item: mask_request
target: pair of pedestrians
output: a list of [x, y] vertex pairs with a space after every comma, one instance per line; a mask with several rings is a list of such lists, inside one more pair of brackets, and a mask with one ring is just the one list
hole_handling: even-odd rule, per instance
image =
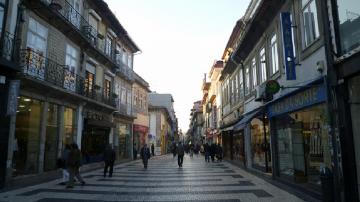
[[84, 186], [85, 182], [82, 178], [79, 172], [79, 171], [81, 164], [81, 153], [76, 143], [74, 143], [70, 145], [66, 145], [62, 155], [61, 163], [63, 164], [61, 166], [63, 170], [63, 183], [60, 184], [67, 184], [66, 188], [73, 188], [75, 179], [75, 176], [79, 182]]

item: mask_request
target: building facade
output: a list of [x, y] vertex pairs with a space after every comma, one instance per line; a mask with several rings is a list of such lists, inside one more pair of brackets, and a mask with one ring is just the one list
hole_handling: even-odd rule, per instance
[[342, 201], [359, 201], [360, 197], [360, 150], [358, 146], [360, 142], [359, 136], [360, 132], [360, 118], [359, 113], [360, 93], [360, 68], [359, 64], [360, 60], [360, 5], [359, 1], [346, 1], [331, 0], [323, 2], [323, 7], [324, 19], [327, 20], [324, 28], [326, 31], [324, 32], [327, 45], [327, 60], [330, 65], [328, 70], [329, 84], [329, 89], [333, 96], [331, 109], [334, 115], [333, 120], [340, 147], [337, 151], [340, 157], [338, 161], [341, 167], [338, 169], [344, 171], [336, 177], [344, 181], [344, 183], [340, 190], [343, 195]]
[[195, 102], [194, 103], [194, 104], [190, 114], [190, 121], [189, 130], [187, 133], [189, 141], [191, 141], [192, 144], [197, 145], [201, 145], [204, 143], [205, 137], [202, 132], [203, 132], [204, 118], [202, 108], [202, 101], [200, 100]]
[[[9, 126], [13, 130], [9, 131], [8, 166], [6, 176], [10, 180], [14, 177], [32, 174], [39, 174], [57, 169], [56, 163], [66, 144], [77, 143], [81, 149], [84, 164], [101, 161], [104, 149], [107, 144], [112, 144], [117, 152], [117, 158], [132, 158], [132, 123], [135, 118], [132, 111], [133, 55], [140, 50], [126, 32], [104, 1], [82, 0], [68, 1], [29, 1], [25, 0], [11, 10], [19, 9], [21, 19], [17, 21], [17, 33], [18, 52], [15, 53], [17, 64], [21, 70], [17, 75], [16, 79], [20, 80], [20, 90], [17, 100], [18, 104]], [[18, 1], [8, 1], [14, 3]]]
[[137, 151], [141, 151], [140, 150], [144, 144], [148, 144], [149, 146], [149, 122], [148, 101], [149, 99], [147, 94], [151, 92], [149, 88], [149, 84], [137, 74], [135, 73], [134, 72], [135, 81], [133, 85], [133, 110], [135, 114], [136, 118], [133, 125], [134, 143], [135, 148]]
[[154, 143], [155, 147], [155, 151], [157, 151], [157, 155], [161, 154], [165, 154], [170, 152], [170, 146], [175, 140], [178, 133], [178, 125], [177, 120], [174, 109], [174, 100], [171, 94], [161, 94], [154, 92], [149, 93], [149, 115], [150, 127], [149, 142]]
[[[341, 188], [341, 180], [335, 176], [342, 174], [338, 171], [339, 161], [333, 154], [337, 153], [336, 142], [337, 136], [331, 132], [333, 127], [329, 111], [328, 101], [330, 97], [327, 88], [327, 74], [328, 66], [324, 31], [324, 20], [322, 2], [315, 0], [305, 0], [292, 2], [279, 0], [275, 2], [259, 1], [253, 0], [250, 4], [239, 25], [237, 37], [232, 34], [229, 41], [233, 41], [234, 48], [229, 51], [230, 55], [222, 72], [222, 130], [224, 153], [226, 157], [247, 168], [259, 172], [265, 172], [271, 174], [275, 179], [308, 192], [319, 198], [322, 196], [320, 170], [326, 167], [334, 172], [334, 187]], [[275, 92], [271, 91], [275, 85]]]

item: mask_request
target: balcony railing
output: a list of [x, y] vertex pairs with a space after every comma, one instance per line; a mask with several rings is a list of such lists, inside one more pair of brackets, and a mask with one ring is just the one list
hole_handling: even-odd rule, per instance
[[[112, 43], [110, 49], [107, 45], [106, 36], [101, 35], [81, 14], [80, 12], [73, 7], [70, 3], [65, 0], [56, 0], [56, 3], [61, 3], [61, 9], [54, 12], [59, 14], [70, 24], [83, 35], [86, 40], [96, 49], [100, 52], [109, 60], [119, 69], [123, 72], [123, 76], [132, 81], [133, 79], [133, 74], [132, 69], [124, 67], [123, 62], [119, 61], [119, 57], [116, 53]], [[44, 3], [49, 6], [53, 0], [40, 0]]]
[[20, 52], [20, 64], [22, 68], [22, 72], [26, 75], [36, 79], [42, 81], [52, 84], [63, 89], [95, 100], [115, 107], [115, 99], [109, 91], [106, 94], [103, 88], [93, 85], [85, 85], [87, 84], [85, 79], [69, 69], [67, 65], [61, 65], [37, 52], [29, 48], [30, 49], [22, 50]]
[[5, 31], [2, 36], [0, 43], [0, 56], [5, 59], [11, 61], [9, 60], [13, 60], [15, 41], [15, 36], [6, 31]]

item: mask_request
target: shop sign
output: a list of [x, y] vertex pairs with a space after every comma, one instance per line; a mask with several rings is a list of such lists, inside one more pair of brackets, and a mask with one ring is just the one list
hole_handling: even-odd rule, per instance
[[293, 111], [312, 105], [323, 102], [326, 100], [326, 93], [325, 86], [323, 85], [318, 85], [320, 86], [313, 87], [297, 93], [289, 97], [283, 99], [277, 102], [276, 102], [268, 107], [268, 115], [270, 118], [277, 115]]
[[293, 47], [292, 32], [292, 27], [290, 15], [290, 12], [283, 12], [280, 14], [281, 26], [282, 35], [284, 58], [284, 63], [286, 71], [286, 76], [287, 80], [296, 80], [296, 72], [295, 68]]
[[272, 95], [277, 93], [278, 91], [279, 93], [280, 87], [279, 83], [275, 80], [270, 80], [266, 82], [266, 85], [265, 90], [267, 94]]

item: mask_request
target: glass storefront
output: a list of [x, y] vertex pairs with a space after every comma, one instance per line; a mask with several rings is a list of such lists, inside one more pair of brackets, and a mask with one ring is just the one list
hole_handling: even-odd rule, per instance
[[[270, 140], [270, 136], [268, 122], [266, 118], [263, 122], [263, 118], [258, 117], [251, 120], [251, 148], [252, 166], [255, 168], [260, 169], [266, 172], [270, 172], [271, 170], [271, 161]], [[264, 132], [265, 129], [265, 134]]]
[[38, 163], [40, 144], [40, 133], [41, 111], [43, 103], [37, 100], [26, 97], [21, 96], [18, 101], [18, 108], [16, 118], [15, 141], [14, 145], [13, 168], [13, 175], [15, 176], [25, 174], [36, 173], [38, 170]]
[[274, 119], [276, 127], [275, 134], [277, 141], [277, 148], [278, 152], [277, 156], [278, 160], [280, 177], [288, 178], [298, 183], [307, 183], [315, 185], [321, 185], [319, 171], [322, 166], [325, 166], [331, 168], [331, 161], [328, 129], [326, 105], [324, 104], [320, 104], [315, 106], [307, 108], [294, 112], [278, 116]]
[[131, 137], [131, 132], [130, 127], [131, 129], [131, 124], [120, 123], [118, 124], [119, 138], [119, 158], [122, 159], [131, 158], [131, 152], [132, 154], [131, 148], [132, 150], [131, 144], [132, 146]]
[[82, 148], [81, 148], [83, 156], [83, 161], [86, 163], [98, 162], [103, 160], [103, 151], [104, 153], [106, 147], [109, 143], [109, 136], [110, 128], [94, 126], [93, 125], [85, 124], [85, 126], [82, 138]]
[[[348, 89], [349, 87], [349, 95], [350, 99], [349, 101], [351, 113], [352, 125], [353, 133], [356, 163], [357, 177], [357, 181], [360, 182], [360, 147], [358, 146], [360, 142], [360, 90], [360, 75], [354, 77], [349, 80]], [[360, 193], [360, 185], [358, 185], [359, 195]]]
[[56, 169], [57, 152], [58, 146], [58, 106], [54, 104], [49, 103], [47, 116], [46, 127], [45, 149], [44, 158], [44, 171], [47, 171]]
[[245, 155], [244, 138], [244, 133], [243, 131], [239, 131], [239, 132], [234, 133], [233, 138], [233, 147], [232, 151], [233, 153], [233, 160], [239, 161], [245, 163]]
[[71, 108], [65, 108], [64, 111], [64, 134], [62, 142], [63, 142], [63, 145], [70, 144], [74, 142], [76, 142], [76, 133], [77, 127], [76, 114], [76, 110]]

